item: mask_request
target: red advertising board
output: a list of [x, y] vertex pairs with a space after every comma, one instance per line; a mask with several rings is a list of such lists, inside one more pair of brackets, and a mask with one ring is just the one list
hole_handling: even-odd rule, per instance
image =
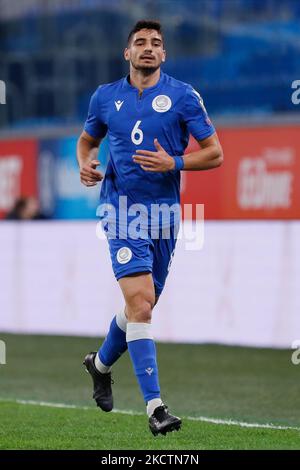
[[4, 140], [0, 142], [0, 218], [3, 218], [8, 211], [10, 211], [16, 199], [21, 196], [37, 196], [37, 156], [38, 146], [36, 140]]
[[[182, 203], [205, 204], [205, 219], [300, 219], [300, 126], [275, 127], [219, 129], [218, 133], [224, 152], [224, 163], [220, 168], [201, 172], [185, 172], [184, 177], [182, 195]], [[198, 145], [192, 138], [187, 151], [197, 150]]]
[[[195, 204], [205, 204], [205, 219], [300, 219], [300, 126], [269, 126], [271, 127], [235, 128], [222, 128], [217, 130], [224, 152], [224, 163], [220, 168], [201, 172], [182, 172], [182, 204], [193, 204], [193, 218], [196, 213]], [[38, 141], [34, 139], [30, 140], [0, 140], [0, 219], [12, 208], [17, 196], [37, 196], [37, 173]], [[199, 149], [197, 142], [191, 139], [187, 152]]]

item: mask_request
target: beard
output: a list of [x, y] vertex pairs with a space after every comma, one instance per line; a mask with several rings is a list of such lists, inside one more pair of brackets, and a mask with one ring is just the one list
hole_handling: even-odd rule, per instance
[[132, 62], [131, 63], [132, 67], [136, 70], [141, 72], [145, 77], [151, 75], [159, 69], [161, 64], [156, 64], [142, 65]]

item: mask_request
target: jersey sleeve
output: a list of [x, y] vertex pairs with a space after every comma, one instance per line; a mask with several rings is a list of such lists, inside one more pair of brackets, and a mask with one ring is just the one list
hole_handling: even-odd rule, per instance
[[202, 140], [210, 136], [215, 133], [215, 129], [209, 118], [205, 107], [202, 99], [199, 93], [190, 86], [187, 89], [184, 103], [183, 112], [183, 119], [186, 125], [189, 132], [198, 140]]
[[98, 88], [92, 96], [90, 102], [89, 106], [88, 115], [84, 127], [84, 129], [88, 134], [97, 139], [102, 138], [106, 135], [107, 131], [107, 127], [103, 120], [101, 113], [102, 109], [101, 110], [100, 98], [100, 92], [101, 88]]

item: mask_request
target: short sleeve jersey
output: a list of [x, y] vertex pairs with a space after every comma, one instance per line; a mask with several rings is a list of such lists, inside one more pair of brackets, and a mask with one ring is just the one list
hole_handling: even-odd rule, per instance
[[151, 204], [166, 204], [171, 205], [180, 203], [180, 171], [156, 172], [147, 172], [131, 159], [138, 149], [156, 151], [154, 141], [155, 137], [170, 156], [182, 156], [187, 146], [190, 134], [198, 140], [202, 140], [212, 135], [215, 130], [209, 118], [201, 97], [197, 91], [190, 85], [177, 80], [161, 71], [160, 78], [156, 85], [145, 89], [140, 96], [138, 89], [130, 84], [129, 77], [99, 87], [92, 96], [87, 119], [85, 123], [84, 130], [94, 138], [103, 138], [107, 133], [110, 156], [104, 180], [101, 188], [100, 203], [105, 204], [111, 204], [118, 210], [120, 196], [127, 196], [128, 204], [143, 204], [150, 211]]

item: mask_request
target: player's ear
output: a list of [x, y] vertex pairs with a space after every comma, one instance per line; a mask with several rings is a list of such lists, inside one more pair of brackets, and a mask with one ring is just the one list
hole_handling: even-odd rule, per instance
[[163, 52], [162, 62], [165, 62], [166, 58], [166, 52], [164, 49]]
[[128, 48], [125, 48], [124, 53], [124, 57], [126, 61], [129, 61], [130, 57], [130, 53]]

